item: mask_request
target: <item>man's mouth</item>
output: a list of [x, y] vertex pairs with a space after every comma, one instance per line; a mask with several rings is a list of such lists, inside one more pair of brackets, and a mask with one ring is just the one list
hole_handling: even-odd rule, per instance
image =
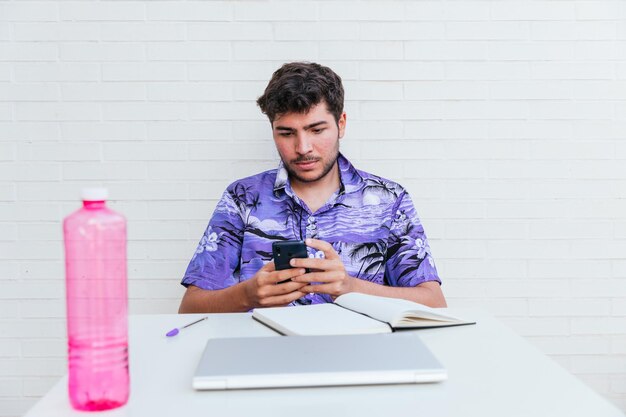
[[299, 168], [304, 169], [311, 168], [319, 161], [316, 159], [312, 159], [314, 160], [306, 160], [296, 161], [293, 163], [299, 167]]

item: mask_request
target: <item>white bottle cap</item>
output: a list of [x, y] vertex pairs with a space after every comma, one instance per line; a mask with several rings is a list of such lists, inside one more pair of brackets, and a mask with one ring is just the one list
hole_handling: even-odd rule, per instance
[[108, 199], [108, 190], [105, 188], [98, 187], [100, 188], [93, 187], [95, 188], [83, 188], [81, 191], [81, 199], [84, 201], [104, 201]]

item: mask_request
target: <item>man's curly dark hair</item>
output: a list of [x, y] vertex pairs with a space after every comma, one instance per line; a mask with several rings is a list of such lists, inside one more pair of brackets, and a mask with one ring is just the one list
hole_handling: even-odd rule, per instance
[[295, 62], [285, 64], [274, 73], [265, 90], [263, 95], [256, 100], [263, 113], [267, 115], [271, 123], [281, 115], [293, 112], [305, 114], [314, 106], [323, 101], [326, 103], [328, 111], [332, 113], [337, 123], [343, 111], [344, 97], [344, 91], [341, 78], [329, 68], [316, 63], [304, 62]]

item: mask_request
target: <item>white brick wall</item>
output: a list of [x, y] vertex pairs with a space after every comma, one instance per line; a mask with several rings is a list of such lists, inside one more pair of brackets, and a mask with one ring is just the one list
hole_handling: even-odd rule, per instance
[[131, 313], [175, 313], [182, 293], [179, 280], [223, 188], [234, 179], [275, 166], [276, 158], [266, 120], [254, 104], [272, 73], [282, 62], [301, 59], [318, 61], [332, 67], [346, 80], [348, 127], [342, 150], [360, 167], [401, 182], [411, 191], [431, 241], [450, 305], [486, 308], [619, 407], [626, 410], [626, 7], [624, 0], [430, 1], [105, 1], [97, 2], [0, 0], [0, 417], [21, 415], [65, 373], [63, 257], [60, 220], [78, 206], [77, 193], [86, 184], [103, 184], [111, 190], [111, 205], [129, 219], [129, 285]]

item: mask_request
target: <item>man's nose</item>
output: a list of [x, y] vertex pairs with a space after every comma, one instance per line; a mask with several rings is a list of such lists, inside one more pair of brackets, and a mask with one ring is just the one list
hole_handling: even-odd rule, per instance
[[300, 134], [299, 133], [298, 138], [296, 144], [296, 152], [303, 155], [309, 153], [312, 149], [312, 142], [310, 136], [308, 132], [304, 132]]

